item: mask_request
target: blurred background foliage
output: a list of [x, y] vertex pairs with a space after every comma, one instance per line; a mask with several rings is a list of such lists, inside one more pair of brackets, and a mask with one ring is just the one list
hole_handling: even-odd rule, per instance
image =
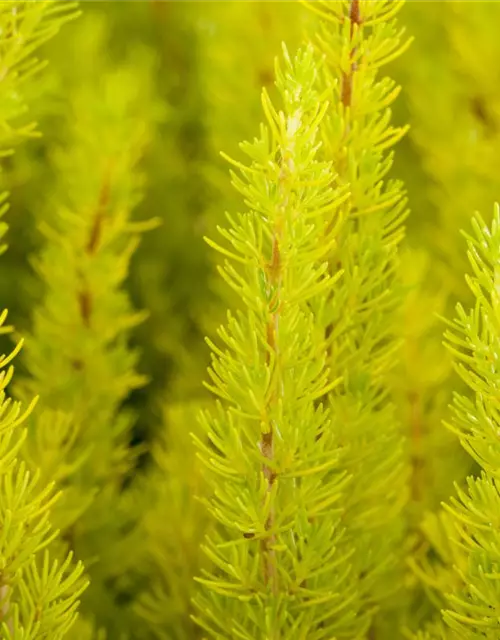
[[[82, 13], [40, 52], [49, 62], [31, 99], [30, 119], [36, 119], [43, 136], [26, 142], [13, 157], [2, 158], [1, 184], [11, 192], [9, 246], [0, 275], [0, 297], [19, 333], [32, 332], [32, 311], [42, 298], [43, 284], [30, 263], [44, 243], [39, 229], [60, 179], [50, 151], [68, 142], [67, 114], [76, 88], [108, 67], [129, 69], [124, 81], [140, 83], [130, 75], [130, 65], [148, 56], [154, 100], [161, 106], [151, 126], [155, 128], [137, 168], [145, 177], [142, 198], [131, 215], [137, 221], [159, 218], [162, 225], [142, 236], [124, 285], [135, 309], [148, 311], [148, 318], [132, 330], [129, 346], [140, 351], [137, 370], [148, 378], [147, 384], [130, 392], [123, 405], [136, 415], [130, 443], [146, 445], [132, 474], [141, 504], [139, 533], [149, 553], [126, 599], [132, 605], [127, 632], [142, 638], [192, 638], [198, 635], [189, 618], [190, 574], [199, 570], [199, 545], [206, 527], [204, 514], [194, 496], [203, 493], [188, 432], [196, 429], [195, 408], [211, 400], [202, 385], [210, 354], [203, 337], [212, 335], [224, 317], [229, 295], [216, 277], [216, 257], [202, 239], [213, 235], [225, 212], [241, 206], [229, 182], [227, 165], [218, 152], [239, 158], [238, 142], [255, 136], [261, 116], [260, 91], [263, 85], [273, 92], [274, 60], [284, 39], [292, 52], [315, 27], [315, 16], [296, 2], [178, 2], [147, 0], [140, 2], [81, 2]], [[420, 523], [450, 495], [453, 480], [464, 478], [471, 464], [441, 424], [457, 380], [442, 345], [442, 324], [436, 315], [448, 313], [458, 300], [467, 302], [465, 244], [460, 235], [475, 210], [489, 211], [500, 190], [500, 174], [495, 163], [500, 153], [500, 84], [498, 76], [500, 3], [476, 2], [472, 11], [468, 2], [407, 2], [399, 19], [415, 39], [409, 51], [387, 70], [403, 87], [394, 109], [395, 124], [410, 123], [410, 132], [397, 147], [392, 175], [405, 181], [411, 209], [402, 264], [407, 296], [400, 323], [403, 346], [394, 378], [397, 408], [407, 430], [412, 471], [412, 498], [409, 527], [411, 564], [429, 555], [429, 544]], [[407, 582], [409, 603], [407, 625], [414, 628], [432, 614], [432, 605], [409, 567]], [[84, 616], [74, 636], [102, 638]], [[110, 638], [120, 638], [126, 625], [107, 632]]]

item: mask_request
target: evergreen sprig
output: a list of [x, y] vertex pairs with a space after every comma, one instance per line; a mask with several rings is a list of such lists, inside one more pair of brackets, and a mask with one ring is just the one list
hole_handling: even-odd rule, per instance
[[[251, 161], [246, 165], [233, 161], [232, 183], [243, 196], [248, 212], [227, 215], [228, 227], [218, 229], [228, 246], [207, 241], [227, 258], [219, 273], [240, 298], [240, 309], [228, 314], [228, 324], [219, 329], [220, 347], [209, 341], [213, 353], [208, 386], [219, 399], [217, 410], [204, 412], [201, 419], [210, 444], [196, 438], [212, 492], [206, 504], [218, 526], [208, 537], [204, 548], [214, 567], [197, 579], [202, 587], [196, 599], [198, 623], [214, 638], [305, 638], [317, 640], [335, 637], [350, 637], [358, 622], [354, 620], [356, 593], [350, 577], [350, 549], [344, 548], [339, 505], [350, 477], [338, 468], [340, 449], [335, 430], [331, 428], [328, 410], [317, 401], [340, 381], [329, 381], [324, 341], [318, 339], [309, 303], [329, 293], [341, 274], [328, 274], [327, 254], [336, 242], [340, 220], [339, 208], [349, 195], [345, 188], [333, 189], [331, 164], [317, 159], [319, 126], [329, 106], [315, 88], [320, 70], [311, 46], [291, 58], [284, 48], [283, 63], [276, 66], [276, 83], [284, 109], [277, 112], [265, 90], [261, 97], [267, 124], [261, 126], [260, 137], [241, 146]], [[324, 228], [325, 215], [336, 223]]]
[[438, 562], [426, 562], [414, 567], [421, 579], [430, 589], [430, 595], [441, 615], [414, 637], [418, 640], [436, 639], [465, 640], [492, 639], [498, 637], [500, 604], [499, 575], [499, 532], [500, 494], [499, 487], [500, 449], [498, 442], [500, 407], [498, 396], [500, 377], [497, 364], [500, 350], [500, 209], [497, 204], [490, 228], [478, 213], [472, 219], [473, 234], [465, 233], [468, 249], [467, 254], [473, 273], [465, 277], [475, 302], [468, 310], [461, 302], [456, 305], [456, 318], [452, 321], [446, 320], [445, 344], [453, 357], [455, 369], [466, 385], [466, 392], [453, 394], [452, 420], [445, 424], [459, 439], [464, 449], [478, 464], [480, 475], [468, 477], [464, 485], [455, 482], [456, 495], [443, 505], [443, 512], [427, 517], [425, 532], [438, 556]]
[[461, 587], [446, 595], [447, 605], [443, 612], [444, 621], [461, 638], [473, 640], [497, 638], [500, 628], [500, 583], [499, 579], [500, 551], [499, 517], [500, 509], [500, 447], [498, 441], [500, 426], [500, 372], [498, 365], [500, 348], [500, 207], [496, 205], [492, 223], [489, 228], [480, 215], [476, 214], [472, 222], [473, 234], [465, 234], [472, 273], [466, 279], [475, 301], [474, 306], [467, 310], [459, 303], [456, 308], [456, 317], [445, 334], [446, 344], [454, 358], [456, 370], [472, 392], [472, 397], [455, 393], [453, 404], [453, 421], [448, 425], [458, 436], [463, 447], [479, 465], [482, 471], [478, 477], [469, 477], [465, 487], [456, 485], [457, 495], [444, 507], [452, 516], [455, 532], [454, 541], [466, 554], [466, 567], [458, 567]]
[[[53, 490], [53, 483], [41, 488], [38, 473], [32, 474], [20, 458], [19, 453], [26, 435], [26, 429], [20, 430], [20, 426], [31, 412], [36, 402], [32, 401], [24, 411], [20, 403], [9, 398], [6, 392], [13, 376], [12, 361], [20, 349], [21, 342], [11, 353], [0, 358], [0, 603], [0, 635], [7, 640], [22, 638], [27, 640], [62, 639], [75, 621], [79, 598], [88, 584], [81, 579], [83, 564], [72, 565], [72, 554], [67, 555], [61, 563], [50, 559], [46, 548], [58, 535], [49, 522], [49, 513], [58, 497]], [[0, 318], [0, 327], [3, 327], [7, 315], [5, 311]]]
[[[12, 361], [21, 349], [21, 340], [11, 353], [0, 356], [0, 635], [6, 640], [38, 640], [47, 639], [61, 640], [73, 626], [76, 619], [79, 598], [88, 584], [82, 579], [83, 565], [72, 563], [72, 554], [67, 554], [59, 561], [50, 558], [47, 548], [59, 535], [50, 525], [49, 514], [59, 496], [54, 493], [52, 482], [40, 483], [40, 471], [30, 472], [19, 455], [28, 432], [20, 427], [32, 411], [36, 401], [29, 399], [27, 408], [23, 411], [21, 403], [12, 400], [7, 393], [13, 378]], [[36, 134], [35, 125], [23, 121], [28, 105], [27, 95], [34, 92], [36, 74], [44, 65], [33, 56], [37, 48], [56, 34], [62, 24], [76, 15], [76, 3], [57, 3], [49, 2], [11, 2], [0, 5], [0, 90], [2, 97], [0, 109], [0, 157], [12, 155], [13, 148], [25, 138]], [[0, 334], [10, 333], [12, 328], [4, 324], [8, 315], [5, 310], [0, 317]], [[0, 196], [0, 216], [4, 215], [8, 208], [6, 192]], [[1, 237], [5, 234], [8, 226], [2, 222], [0, 229]]]
[[95, 69], [105, 55], [109, 35], [104, 21], [89, 13], [72, 34], [76, 56], [86, 59], [69, 85], [63, 143], [51, 153], [57, 179], [39, 225], [44, 237], [41, 251], [33, 260], [36, 274], [43, 286], [41, 299], [34, 308], [32, 333], [26, 340], [25, 365], [28, 373], [15, 388], [19, 398], [30, 397], [35, 389], [41, 397], [42, 413], [32, 422], [24, 452], [26, 459], [43, 471], [46, 478], [57, 479], [66, 490], [53, 515], [63, 532], [66, 545], [87, 562], [92, 584], [82, 603], [87, 613], [96, 617], [98, 626], [129, 631], [131, 623], [117, 600], [121, 593], [131, 588], [127, 571], [142, 558], [132, 533], [139, 506], [134, 510], [122, 489], [142, 449], [131, 446], [134, 415], [122, 406], [131, 391], [146, 383], [146, 377], [137, 372], [138, 352], [129, 346], [131, 329], [147, 316], [134, 310], [124, 286], [132, 256], [140, 240], [141, 233], [156, 226], [158, 221], [134, 221], [131, 214], [143, 195], [144, 177], [140, 164], [150, 142], [154, 124], [160, 113], [152, 84], [153, 58], [146, 48], [117, 65], [111, 59], [96, 77]]

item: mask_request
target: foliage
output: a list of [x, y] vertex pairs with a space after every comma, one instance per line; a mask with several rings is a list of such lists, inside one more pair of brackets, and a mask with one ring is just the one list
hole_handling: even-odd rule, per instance
[[[40, 484], [40, 472], [31, 473], [19, 454], [27, 434], [25, 428], [19, 429], [33, 409], [37, 399], [30, 401], [26, 410], [6, 394], [13, 377], [12, 361], [23, 345], [20, 341], [9, 355], [1, 355], [0, 362], [0, 524], [1, 529], [0, 546], [0, 634], [6, 639], [22, 638], [28, 640], [51, 638], [58, 640], [64, 637], [75, 623], [79, 597], [88, 585], [82, 579], [83, 565], [79, 561], [75, 566], [71, 553], [66, 555], [59, 561], [52, 558], [47, 549], [59, 534], [51, 528], [49, 514], [59, 496], [53, 492], [54, 482]], [[28, 107], [30, 93], [36, 85], [36, 75], [44, 65], [33, 55], [43, 42], [53, 37], [63, 23], [75, 17], [75, 5], [67, 3], [64, 7], [51, 2], [32, 4], [23, 2], [14, 2], [0, 7], [0, 82], [3, 94], [0, 116], [1, 127], [0, 140], [3, 159], [12, 154], [14, 146], [26, 138], [36, 134], [35, 125], [22, 122]], [[5, 310], [0, 317], [0, 330], [2, 334], [11, 332], [13, 328], [5, 325], [7, 314]], [[1, 215], [8, 210], [8, 193], [3, 193]], [[2, 222], [1, 235], [5, 234], [7, 226]]]
[[456, 486], [457, 494], [445, 507], [452, 517], [455, 531], [453, 539], [467, 560], [456, 568], [460, 577], [459, 587], [446, 595], [447, 601], [443, 616], [446, 623], [463, 639], [493, 638], [497, 635], [500, 604], [497, 573], [498, 561], [498, 519], [500, 495], [498, 487], [499, 450], [498, 441], [498, 385], [497, 364], [499, 349], [499, 283], [500, 209], [497, 204], [492, 224], [489, 228], [478, 213], [473, 219], [473, 235], [467, 234], [468, 256], [473, 273], [466, 279], [475, 300], [474, 306], [468, 311], [459, 303], [456, 309], [456, 318], [446, 333], [447, 345], [454, 357], [456, 369], [472, 392], [472, 397], [455, 393], [453, 407], [453, 421], [449, 426], [458, 436], [462, 445], [482, 469], [477, 477], [470, 476], [465, 487]]
[[[87, 66], [81, 66], [79, 79], [68, 92], [66, 146], [52, 152], [57, 179], [39, 226], [46, 240], [33, 265], [45, 291], [39, 304], [33, 309], [33, 334], [27, 337], [25, 365], [29, 373], [16, 387], [19, 397], [29, 397], [35, 388], [41, 396], [42, 411], [31, 425], [25, 456], [44, 472], [44, 479], [53, 478], [55, 464], [57, 479], [66, 491], [54, 514], [68, 547], [86, 560], [93, 586], [84, 597], [84, 609], [97, 616], [98, 625], [107, 620], [108, 629], [127, 627], [125, 615], [114, 601], [120, 592], [129, 588], [125, 576], [140, 556], [125, 551], [135, 540], [125, 533], [137, 516], [129, 512], [121, 488], [134, 466], [137, 452], [131, 448], [133, 416], [121, 406], [131, 390], [145, 383], [145, 377], [135, 371], [138, 355], [126, 344], [129, 330], [144, 319], [144, 314], [134, 312], [122, 285], [141, 232], [156, 226], [156, 222], [134, 222], [130, 216], [143, 188], [143, 176], [137, 168], [151, 136], [152, 125], [158, 110], [152, 97], [150, 56], [146, 50], [115, 70], [112, 66], [96, 78], [92, 70], [102, 58], [106, 43], [105, 22], [90, 15], [73, 35], [75, 50], [86, 54]], [[123, 553], [130, 559], [128, 566], [123, 560]]]
[[323, 220], [328, 211], [334, 220], [339, 206], [346, 197], [346, 189], [331, 189], [330, 164], [316, 160], [318, 126], [328, 106], [314, 89], [318, 72], [310, 46], [292, 60], [285, 48], [283, 68], [277, 67], [277, 87], [282, 97], [283, 111], [277, 112], [264, 89], [262, 100], [267, 123], [261, 127], [260, 137], [241, 147], [251, 160], [248, 166], [232, 161], [242, 174], [232, 173], [233, 184], [243, 196], [249, 212], [227, 216], [229, 229], [219, 229], [222, 236], [232, 244], [229, 250], [209, 240], [228, 259], [219, 272], [240, 297], [240, 308], [228, 316], [228, 324], [218, 331], [223, 348], [211, 344], [213, 355], [209, 388], [221, 399], [216, 410], [201, 414], [210, 444], [197, 440], [213, 494], [208, 501], [208, 509], [219, 525], [206, 541], [205, 550], [215, 567], [197, 580], [205, 587], [198, 598], [199, 622], [213, 637], [222, 638], [227, 631], [234, 637], [324, 638], [352, 632], [356, 625], [348, 602], [355, 597], [337, 506], [349, 477], [338, 468], [339, 446], [326, 409], [314, 402], [340, 381], [328, 382], [324, 342], [316, 339], [313, 314], [306, 303], [325, 295], [340, 276], [327, 274], [325, 258], [338, 233], [335, 224], [328, 229], [324, 244], [319, 242], [325, 231]]
[[191, 619], [192, 608], [190, 603], [193, 587], [193, 580], [200, 568], [206, 564], [201, 547], [209, 520], [205, 511], [197, 499], [205, 494], [205, 485], [191, 435], [193, 429], [202, 437], [201, 429], [197, 425], [196, 418], [200, 408], [197, 403], [165, 406], [163, 424], [169, 426], [162, 431], [162, 439], [156, 442], [152, 452], [155, 464], [142, 485], [143, 495], [147, 495], [149, 503], [144, 516], [141, 530], [149, 553], [145, 573], [152, 585], [142, 596], [137, 605], [137, 611], [152, 628], [155, 637], [162, 639], [186, 640], [200, 636], [201, 631]]
[[[424, 2], [337, 0], [185, 3], [156, 1], [72, 4], [63, 0], [0, 1], [0, 236], [4, 253], [9, 205], [9, 251], [2, 256], [0, 295], [16, 327], [1, 325], [0, 391], [0, 637], [5, 639], [148, 640], [320, 638], [354, 640], [455, 640], [498, 637], [497, 460], [498, 208], [490, 228], [477, 214], [467, 238], [472, 275], [463, 281], [467, 266], [460, 236], [474, 210], [486, 210], [498, 196], [499, 109], [497, 3]], [[449, 322], [444, 349], [442, 321], [458, 302], [455, 321]], [[13, 380], [12, 357], [21, 367]]]
[[[31, 474], [18, 455], [27, 431], [19, 428], [34, 407], [33, 401], [23, 413], [20, 404], [11, 400], [5, 393], [13, 375], [12, 360], [19, 349], [15, 349], [10, 355], [1, 357], [0, 391], [0, 519], [2, 534], [0, 539], [1, 577], [0, 583], [1, 605], [1, 634], [6, 639], [22, 638], [31, 639], [53, 638], [57, 640], [64, 637], [75, 621], [78, 599], [87, 585], [81, 579], [83, 564], [72, 565], [72, 554], [68, 554], [61, 562], [52, 559], [46, 549], [59, 532], [52, 530], [49, 520], [49, 512], [58, 496], [53, 493], [53, 484], [40, 487], [39, 474]], [[0, 325], [3, 330], [7, 313], [3, 312]]]
[[343, 276], [329, 298], [323, 299], [315, 308], [316, 323], [326, 338], [332, 379], [342, 375], [343, 382], [331, 391], [329, 400], [334, 418], [332, 426], [348, 446], [342, 464], [353, 479], [349, 492], [345, 519], [350, 543], [355, 550], [353, 561], [364, 600], [364, 611], [372, 612], [381, 606], [380, 622], [390, 635], [391, 603], [398, 585], [402, 582], [405, 523], [401, 513], [407, 500], [409, 467], [405, 458], [403, 432], [390, 399], [389, 374], [396, 360], [399, 346], [393, 319], [402, 300], [399, 270], [398, 246], [404, 235], [403, 223], [407, 215], [406, 197], [400, 181], [386, 179], [394, 154], [386, 152], [405, 135], [407, 127], [392, 126], [390, 106], [400, 91], [393, 80], [380, 75], [381, 68], [404, 51], [410, 43], [394, 19], [402, 4], [397, 2], [355, 2], [314, 2], [307, 5], [323, 19], [316, 37], [317, 49], [326, 58], [325, 82], [332, 107], [327, 116], [323, 134], [324, 154], [333, 161], [338, 187], [348, 186], [350, 194], [341, 207], [344, 220], [339, 239], [328, 255], [330, 270], [343, 269]]

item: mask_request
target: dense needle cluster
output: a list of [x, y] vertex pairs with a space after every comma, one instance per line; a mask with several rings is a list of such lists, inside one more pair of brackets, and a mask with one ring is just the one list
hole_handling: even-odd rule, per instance
[[[106, 11], [59, 0], [0, 1], [0, 217], [14, 204], [24, 233], [35, 249], [31, 276], [16, 261], [16, 248], [4, 257], [0, 288], [16, 318], [17, 335], [0, 314], [0, 341], [15, 337], [17, 345], [0, 356], [0, 638], [7, 640], [390, 640], [496, 640], [500, 626], [499, 482], [500, 210], [497, 205], [491, 227], [476, 213], [467, 242], [472, 273], [462, 282], [463, 251], [455, 237], [473, 210], [488, 207], [499, 184], [495, 162], [500, 144], [500, 112], [496, 89], [497, 36], [494, 4], [478, 3], [473, 15], [463, 3], [414, 3], [403, 10], [403, 0], [319, 0], [291, 3], [212, 3], [201, 10], [192, 3], [106, 3]], [[397, 175], [404, 175], [415, 215], [406, 238], [407, 194]], [[403, 21], [418, 38], [408, 62], [398, 60], [410, 44]], [[31, 110], [42, 118], [46, 142], [27, 116]], [[442, 347], [443, 321], [457, 297], [456, 319], [448, 322]], [[78, 17], [61, 44], [54, 37], [62, 26]], [[236, 146], [262, 118], [257, 138]], [[158, 225], [153, 210], [166, 219], [159, 233], [141, 235]], [[43, 45], [51, 70], [35, 57]], [[397, 116], [401, 83], [408, 93]], [[11, 366], [21, 350], [22, 375]], [[201, 386], [201, 372], [210, 358], [207, 381]], [[40, 235], [27, 230], [35, 217]], [[276, 44], [287, 41], [276, 60]]]

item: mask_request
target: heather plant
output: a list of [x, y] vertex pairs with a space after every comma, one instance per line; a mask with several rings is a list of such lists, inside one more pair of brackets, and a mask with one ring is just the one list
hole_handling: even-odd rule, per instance
[[462, 446], [480, 468], [480, 473], [468, 477], [465, 485], [455, 484], [456, 494], [443, 504], [443, 511], [430, 522], [428, 535], [437, 553], [438, 563], [418, 567], [424, 581], [434, 593], [435, 602], [441, 611], [442, 621], [433, 621], [419, 637], [426, 638], [494, 638], [497, 634], [499, 605], [496, 568], [498, 563], [496, 522], [499, 496], [497, 484], [498, 464], [498, 425], [496, 363], [498, 356], [498, 297], [500, 210], [497, 204], [490, 227], [477, 213], [472, 220], [473, 232], [466, 234], [469, 260], [472, 272], [466, 279], [475, 300], [469, 310], [461, 303], [457, 303], [455, 320], [447, 321], [448, 328], [445, 333], [446, 345], [452, 354], [455, 368], [467, 386], [470, 394], [454, 393], [451, 418], [447, 423], [448, 428], [458, 437]]
[[[28, 373], [16, 386], [18, 397], [29, 397], [35, 388], [40, 395], [40, 410], [32, 425], [26, 445], [26, 458], [42, 471], [44, 478], [57, 478], [65, 493], [54, 514], [68, 548], [86, 560], [93, 587], [86, 593], [83, 608], [109, 629], [131, 626], [124, 612], [114, 602], [121, 592], [129, 588], [127, 571], [142, 555], [128, 532], [134, 517], [123, 487], [139, 453], [132, 445], [133, 414], [121, 406], [130, 391], [144, 384], [146, 377], [136, 371], [137, 353], [127, 346], [127, 332], [144, 318], [144, 313], [133, 310], [122, 285], [141, 232], [156, 226], [158, 221], [143, 222], [131, 220], [131, 212], [140, 198], [144, 180], [138, 164], [147, 147], [157, 112], [150, 79], [152, 63], [147, 51], [139, 52], [133, 61], [125, 61], [117, 68], [105, 69], [102, 62], [108, 37], [104, 19], [91, 15], [81, 21], [73, 35], [75, 51], [85, 54], [86, 63], [79, 68], [79, 77], [69, 89], [67, 99], [65, 147], [53, 149], [52, 157], [57, 178], [39, 224], [45, 240], [33, 263], [43, 288], [43, 296], [33, 310], [33, 330], [26, 338], [25, 367]], [[96, 78], [92, 72], [99, 59], [102, 73]], [[127, 545], [133, 545], [136, 554], [127, 553]]]
[[397, 640], [470, 640], [499, 637], [497, 394], [500, 212], [497, 205], [491, 224], [473, 211], [487, 211], [497, 197], [498, 126], [496, 4], [386, 0], [324, 0], [277, 2], [210, 2], [70, 3], [63, 0], [0, 1], [0, 181], [0, 235], [9, 242], [0, 277], [3, 313], [0, 320], [0, 424], [0, 638], [12, 640]]
[[[32, 640], [46, 638], [62, 639], [69, 633], [75, 622], [79, 598], [88, 584], [82, 578], [83, 566], [81, 562], [74, 564], [72, 552], [56, 559], [47, 549], [58, 537], [58, 531], [53, 529], [50, 520], [50, 512], [60, 495], [54, 492], [54, 479], [41, 479], [39, 470], [29, 470], [21, 455], [21, 450], [27, 435], [25, 423], [36, 403], [37, 398], [32, 398], [24, 405], [13, 400], [9, 394], [14, 372], [12, 362], [19, 352], [22, 345], [21, 340], [10, 354], [0, 356], [0, 527], [2, 532], [0, 539], [0, 635], [7, 640], [19, 638]], [[33, 5], [21, 1], [0, 6], [0, 40], [1, 88], [3, 92], [2, 109], [0, 114], [2, 158], [8, 157], [23, 140], [37, 134], [36, 125], [25, 120], [31, 94], [36, 84], [36, 77], [44, 65], [33, 55], [43, 42], [55, 36], [62, 25], [76, 16], [74, 4], [67, 3], [63, 6], [50, 2]], [[11, 333], [14, 327], [6, 325], [7, 310], [0, 315], [0, 330], [2, 334]], [[8, 209], [8, 193], [4, 192], [1, 197], [3, 216]], [[1, 235], [5, 235], [7, 228], [6, 222], [2, 222]], [[2, 253], [7, 249], [4, 243]]]
[[[315, 85], [318, 74], [311, 46], [291, 58], [285, 48], [283, 67], [277, 66], [277, 83], [284, 109], [278, 112], [264, 89], [262, 101], [267, 123], [261, 127], [260, 137], [242, 147], [251, 160], [247, 166], [234, 161], [241, 174], [233, 173], [233, 183], [251, 209], [245, 214], [227, 214], [229, 226], [220, 233], [231, 242], [231, 250], [210, 241], [228, 259], [219, 272], [240, 297], [240, 308], [228, 316], [228, 324], [218, 332], [224, 347], [210, 343], [214, 352], [209, 387], [221, 400], [214, 410], [201, 414], [210, 445], [198, 439], [201, 457], [207, 468], [207, 479], [212, 489], [207, 508], [219, 525], [203, 545], [214, 569], [197, 579], [206, 588], [200, 591], [198, 621], [215, 637], [222, 637], [224, 628], [243, 637], [304, 637], [325, 638], [338, 633], [357, 633], [352, 608], [340, 594], [357, 597], [343, 544], [343, 531], [336, 510], [349, 476], [338, 466], [340, 447], [325, 406], [315, 403], [340, 381], [329, 382], [323, 343], [315, 340], [314, 317], [309, 304], [329, 291], [340, 275], [327, 273], [326, 251], [335, 243], [339, 224], [338, 211], [348, 191], [331, 187], [331, 164], [317, 159], [319, 126], [329, 104], [320, 100]], [[324, 216], [328, 211], [333, 219], [323, 244], [319, 240], [325, 231]]]

